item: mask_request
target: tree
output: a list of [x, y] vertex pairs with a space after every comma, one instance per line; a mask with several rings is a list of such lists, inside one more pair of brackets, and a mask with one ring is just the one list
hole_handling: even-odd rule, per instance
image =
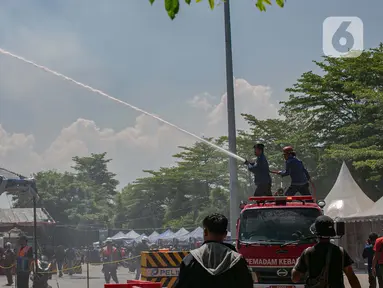
[[113, 199], [117, 193], [117, 188], [119, 181], [115, 179], [116, 174], [109, 171], [107, 166], [111, 159], [105, 159], [106, 152], [99, 154], [92, 154], [88, 157], [80, 157], [76, 156], [72, 158], [74, 162], [74, 166], [71, 167], [75, 170], [77, 179], [95, 187], [100, 193], [99, 197], [102, 199]]
[[328, 167], [334, 166], [334, 162], [340, 164], [342, 160], [352, 164], [358, 175], [357, 180], [371, 197], [376, 199], [380, 196], [378, 192], [383, 189], [382, 181], [383, 169], [383, 138], [382, 134], [383, 114], [383, 94], [382, 90], [383, 68], [383, 43], [379, 47], [365, 51], [358, 58], [338, 58], [324, 57], [323, 61], [313, 61], [325, 74], [323, 75], [316, 74], [310, 71], [303, 74], [294, 86], [286, 91], [290, 93], [289, 100], [284, 102], [281, 112], [286, 118], [292, 121], [300, 121], [308, 125], [306, 130], [311, 131], [310, 136], [312, 144], [323, 148], [323, 154], [320, 160], [324, 176], [331, 176]]
[[[124, 201], [131, 203], [125, 211], [120, 213], [120, 215], [126, 215], [127, 224], [129, 228], [140, 227], [160, 227], [160, 226], [177, 228], [181, 226], [186, 227], [194, 225], [199, 217], [199, 211], [206, 207], [215, 205], [211, 200], [212, 194], [219, 190], [228, 195], [227, 187], [228, 185], [227, 158], [210, 146], [201, 142], [197, 142], [191, 147], [180, 147], [181, 151], [174, 156], [178, 165], [170, 168], [162, 168], [157, 171], [146, 171], [150, 176], [138, 179], [132, 184], [124, 188], [122, 192]], [[153, 217], [153, 213], [156, 213], [156, 217]], [[214, 141], [218, 144], [220, 141]], [[211, 141], [214, 139], [207, 139]]]
[[[164, 0], [165, 8], [170, 18], [173, 20], [179, 12], [180, 6], [180, 0]], [[272, 1], [270, 0], [257, 0], [255, 6], [261, 11], [266, 11], [266, 5], [272, 5]], [[215, 0], [208, 0], [209, 5], [212, 10], [214, 9], [217, 1]], [[285, 0], [275, 0], [276, 4], [280, 7], [284, 7]], [[185, 0], [184, 2], [189, 5], [190, 5], [192, 1], [190, 0]], [[154, 5], [152, 4], [156, 1], [154, 0], [149, 0], [150, 4]], [[201, 2], [203, 1], [201, 0], [196, 0], [196, 3]], [[222, 0], [223, 3], [226, 0]], [[220, 3], [222, 2], [217, 2]]]
[[[34, 175], [36, 179], [39, 196], [38, 207], [44, 207], [56, 221], [62, 224], [72, 225], [76, 226], [82, 224], [86, 225], [90, 224], [94, 225], [107, 226], [113, 222], [114, 214], [115, 199], [117, 192], [118, 181], [114, 179], [115, 174], [108, 171], [107, 165], [111, 160], [105, 159], [106, 153], [93, 154], [89, 157], [73, 157], [74, 165], [74, 173], [68, 172], [61, 173], [53, 170], [40, 172]], [[13, 195], [14, 207], [29, 208], [33, 207], [32, 199], [26, 195]]]

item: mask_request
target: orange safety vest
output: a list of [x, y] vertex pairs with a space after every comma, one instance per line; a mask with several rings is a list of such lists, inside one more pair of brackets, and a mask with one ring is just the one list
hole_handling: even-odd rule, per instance
[[19, 249], [17, 257], [17, 270], [21, 272], [29, 272], [30, 259], [27, 257], [26, 256], [30, 248], [32, 247], [28, 246], [24, 246], [24, 247]]
[[31, 247], [29, 246], [24, 246], [21, 250], [20, 248], [17, 256], [20, 257], [25, 257], [25, 256]]
[[116, 253], [117, 251], [117, 250], [114, 246], [111, 250], [106, 247], [106, 248], [103, 249], [103, 255], [105, 256], [109, 256], [113, 254], [111, 253], [116, 254], [118, 253]]

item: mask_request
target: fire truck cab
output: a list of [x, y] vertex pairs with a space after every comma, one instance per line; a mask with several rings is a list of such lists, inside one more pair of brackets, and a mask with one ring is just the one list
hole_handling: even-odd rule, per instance
[[325, 201], [318, 201], [316, 204], [311, 196], [276, 196], [270, 197], [249, 197], [250, 203], [241, 203], [241, 212], [237, 224], [237, 231], [236, 244], [238, 252], [244, 256], [252, 273], [255, 288], [304, 288], [304, 283], [293, 284], [291, 280], [291, 271], [294, 266], [297, 259], [306, 248], [314, 245], [316, 242], [310, 230], [311, 226], [317, 217], [323, 214], [322, 210], [325, 205]]

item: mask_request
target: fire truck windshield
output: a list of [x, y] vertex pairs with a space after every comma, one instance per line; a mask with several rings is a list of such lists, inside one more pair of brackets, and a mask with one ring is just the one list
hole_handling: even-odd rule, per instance
[[[320, 210], [313, 208], [288, 208], [284, 209], [280, 208], [264, 208], [260, 209], [249, 209], [244, 211], [241, 216], [239, 232], [239, 240], [243, 242], [253, 243], [260, 242], [275, 242], [282, 243], [303, 239], [308, 236], [312, 236], [310, 231], [310, 227], [314, 222], [317, 217], [321, 215]], [[314, 240], [306, 240], [309, 242]]]

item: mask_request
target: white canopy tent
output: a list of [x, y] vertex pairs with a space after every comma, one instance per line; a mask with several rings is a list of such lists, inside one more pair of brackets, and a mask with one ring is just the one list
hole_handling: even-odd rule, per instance
[[333, 187], [325, 199], [326, 205], [324, 209], [324, 214], [333, 218], [342, 218], [359, 213], [360, 213], [369, 209], [375, 204], [361, 189], [355, 181], [352, 176], [344, 161], [339, 173], [338, 177]]
[[159, 233], [155, 231], [153, 233], [148, 236], [150, 242], [154, 242], [154, 241], [159, 235]]
[[189, 231], [183, 228], [182, 228], [175, 233], [169, 236], [161, 238], [162, 240], [166, 240], [175, 239], [173, 238], [179, 239], [179, 238], [188, 234], [189, 234]]
[[140, 236], [141, 235], [137, 233], [133, 230], [131, 230], [131, 231], [125, 234], [123, 238], [126, 239], [134, 239]]
[[120, 231], [112, 237], [110, 238], [112, 239], [116, 240], [114, 239], [119, 239], [124, 238], [125, 234], [122, 232]]
[[370, 209], [348, 216], [349, 217], [344, 217], [344, 220], [349, 221], [366, 221], [379, 220], [383, 220], [383, 197], [382, 196]]

